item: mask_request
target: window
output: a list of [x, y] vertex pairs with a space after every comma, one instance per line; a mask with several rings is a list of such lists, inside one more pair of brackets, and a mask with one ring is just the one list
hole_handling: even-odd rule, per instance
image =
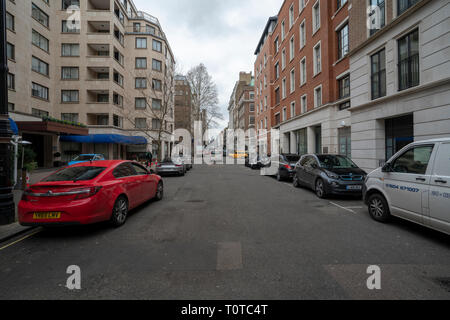
[[290, 73], [290, 93], [293, 93], [295, 90], [295, 69], [292, 69]]
[[161, 110], [162, 105], [162, 101], [159, 99], [152, 99], [152, 109], [155, 110]]
[[370, 0], [370, 5], [372, 9], [370, 13], [369, 12], [370, 31], [370, 35], [372, 35], [385, 26], [385, 0]]
[[39, 117], [47, 117], [49, 116], [49, 112], [42, 110], [34, 108], [32, 108], [32, 115]]
[[398, 66], [399, 84], [399, 91], [419, 85], [419, 40], [418, 29], [410, 33], [399, 40], [398, 41], [398, 58], [399, 62]]
[[282, 83], [282, 99], [285, 99], [286, 97], [286, 78], [283, 78]]
[[152, 42], [152, 48], [153, 50], [158, 52], [162, 52], [162, 43], [160, 41], [154, 40]]
[[78, 57], [80, 54], [80, 48], [79, 44], [62, 44], [62, 56], [67, 57]]
[[120, 165], [113, 171], [113, 173], [114, 177], [118, 179], [120, 178], [133, 176], [137, 174], [136, 173], [134, 169], [130, 163], [125, 163]]
[[314, 93], [315, 103], [314, 107], [316, 108], [322, 106], [322, 87], [320, 86], [316, 88], [315, 87]]
[[421, 0], [397, 0], [397, 8], [398, 16], [420, 1]]
[[306, 65], [306, 57], [305, 57], [301, 60], [300, 65], [300, 76], [301, 82], [300, 80], [301, 85], [303, 85], [307, 82]]
[[403, 154], [393, 161], [392, 166], [394, 172], [399, 173], [422, 175], [426, 174], [427, 169], [433, 150], [433, 146], [418, 146], [407, 151]]
[[162, 89], [162, 84], [161, 80], [155, 79], [153, 79], [152, 82], [152, 86], [155, 91], [161, 91]]
[[386, 80], [385, 49], [383, 49], [371, 56], [371, 100], [386, 96]]
[[161, 129], [161, 121], [158, 119], [152, 119], [152, 129], [157, 130]]
[[7, 12], [6, 13], [6, 29], [13, 31], [15, 30], [15, 20], [14, 16]]
[[277, 106], [280, 102], [280, 89], [279, 87], [275, 89], [275, 103]]
[[282, 111], [282, 120], [283, 122], [287, 120], [287, 110], [285, 106]]
[[117, 115], [113, 115], [113, 126], [120, 128], [123, 128], [123, 117], [121, 117]]
[[279, 125], [280, 123], [280, 113], [276, 113], [278, 114], [275, 114], [275, 125]]
[[7, 45], [7, 58], [13, 60], [15, 60], [15, 46], [12, 44], [8, 42]]
[[305, 26], [306, 28], [305, 21], [304, 19], [300, 26], [300, 49], [302, 49], [306, 44], [306, 31]]
[[34, 30], [32, 30], [32, 43], [43, 50], [47, 52], [49, 51], [49, 40]]
[[281, 24], [281, 40], [282, 42], [285, 38], [285, 24], [284, 20]]
[[305, 0], [299, 0], [299, 12], [301, 13], [305, 7]]
[[162, 62], [158, 60], [154, 59], [152, 61], [152, 69], [156, 71], [162, 71]]
[[49, 64], [33, 56], [32, 57], [32, 70], [39, 73], [44, 75], [47, 76], [49, 75]]
[[120, 107], [123, 107], [123, 96], [122, 96], [117, 93], [113, 93], [113, 104], [114, 104]]
[[70, 21], [64, 20], [62, 22], [62, 33], [80, 33], [80, 25], [79, 21], [73, 20]]
[[147, 88], [147, 79], [145, 78], [136, 78], [135, 81], [135, 88], [138, 89], [143, 89]]
[[301, 110], [302, 114], [307, 112], [307, 96], [305, 95], [304, 94], [301, 98]]
[[11, 112], [15, 110], [15, 104], [11, 103], [8, 102], [8, 111]]
[[135, 108], [138, 109], [146, 109], [147, 105], [147, 103], [146, 98], [135, 98]]
[[349, 51], [349, 28], [348, 24], [345, 24], [338, 32], [338, 59], [340, 59], [346, 56]]
[[321, 24], [320, 17], [320, 0], [319, 0], [313, 5], [312, 12], [313, 30], [313, 34], [317, 32], [317, 31], [320, 27], [320, 22]]
[[147, 47], [147, 38], [136, 38], [136, 48], [139, 49], [146, 49]]
[[295, 20], [294, 15], [294, 4], [292, 4], [289, 10], [289, 28], [291, 29], [293, 25]]
[[15, 75], [11, 73], [8, 73], [7, 76], [7, 86], [9, 90], [15, 90]]
[[146, 118], [136, 118], [135, 121], [135, 127], [138, 129], [146, 129], [148, 128], [147, 123], [147, 122]]
[[286, 49], [284, 48], [282, 52], [282, 70], [284, 70], [286, 66]]
[[321, 72], [321, 46], [320, 41], [314, 48], [314, 75], [316, 75]]
[[147, 58], [136, 58], [136, 69], [147, 69]]
[[294, 35], [290, 40], [290, 60], [291, 62], [294, 58], [295, 54], [295, 40]]
[[61, 95], [61, 99], [62, 103], [68, 103], [79, 102], [79, 91], [77, 90], [62, 90]]
[[141, 24], [139, 23], [133, 23], [133, 32], [138, 33], [140, 32], [141, 28]]
[[274, 46], [275, 54], [278, 53], [279, 47], [279, 41], [278, 37], [277, 37], [274, 42]]
[[296, 113], [296, 112], [295, 108], [296, 104], [295, 101], [291, 102], [290, 110], [290, 114], [291, 118], [295, 117]]
[[147, 25], [146, 26], [146, 33], [148, 33], [154, 35], [155, 35], [156, 31], [156, 30], [153, 26]]
[[43, 25], [48, 28], [49, 26], [49, 16], [43, 11], [33, 3], [32, 4], [32, 17]]
[[123, 86], [124, 81], [124, 77], [121, 74], [116, 71], [114, 71], [113, 74], [113, 78], [114, 82], [120, 85], [121, 86]]
[[346, 98], [350, 96], [350, 75], [346, 75], [346, 76], [338, 80], [339, 90], [339, 98], [341, 99]]
[[72, 6], [80, 7], [80, 0], [63, 0], [62, 3], [62, 9], [65, 10]]
[[79, 114], [77, 113], [62, 113], [61, 116], [61, 120], [66, 121], [68, 121], [74, 123], [78, 123], [79, 121]]
[[278, 79], [280, 75], [279, 69], [279, 65], [278, 61], [275, 65], [275, 73], [276, 79]]
[[254, 103], [250, 103], [249, 106], [249, 110], [250, 112], [254, 112], [255, 110], [255, 104]]

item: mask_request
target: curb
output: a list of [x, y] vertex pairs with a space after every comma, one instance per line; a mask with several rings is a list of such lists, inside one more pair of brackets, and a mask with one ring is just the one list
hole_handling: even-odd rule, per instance
[[2, 243], [17, 237], [21, 235], [25, 234], [37, 228], [38, 227], [27, 227], [27, 228], [12, 234], [4, 237], [2, 238], [0, 238], [0, 243]]

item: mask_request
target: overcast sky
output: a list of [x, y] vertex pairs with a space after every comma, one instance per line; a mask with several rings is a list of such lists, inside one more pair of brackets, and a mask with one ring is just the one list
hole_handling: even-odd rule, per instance
[[254, 53], [268, 18], [277, 14], [283, 0], [157, 0], [133, 0], [138, 10], [144, 11], [158, 18], [167, 37], [182, 72], [186, 73], [191, 67], [201, 63], [205, 64], [218, 87], [220, 104], [226, 119], [222, 125], [222, 129], [228, 122], [228, 114], [227, 109], [228, 101], [240, 71], [253, 72], [253, 66], [255, 58]]

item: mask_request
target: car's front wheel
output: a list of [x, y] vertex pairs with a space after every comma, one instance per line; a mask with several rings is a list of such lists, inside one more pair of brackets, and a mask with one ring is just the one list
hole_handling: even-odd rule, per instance
[[162, 182], [159, 182], [157, 186], [157, 188], [155, 198], [156, 201], [159, 201], [163, 199], [164, 191], [164, 187]]
[[326, 194], [324, 182], [322, 179], [318, 179], [316, 182], [315, 188], [315, 192], [318, 198], [324, 199], [326, 196]]
[[113, 226], [118, 227], [122, 226], [126, 221], [128, 214], [128, 200], [123, 196], [119, 196], [114, 205], [110, 222]]
[[368, 200], [368, 207], [369, 213], [373, 219], [379, 222], [387, 222], [390, 218], [391, 217], [389, 207], [387, 203], [387, 202], [383, 196], [377, 193], [372, 195], [371, 195]]

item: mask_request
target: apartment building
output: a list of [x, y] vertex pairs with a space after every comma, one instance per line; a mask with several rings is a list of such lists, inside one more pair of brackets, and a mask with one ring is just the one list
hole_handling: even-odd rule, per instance
[[272, 126], [272, 120], [271, 111], [272, 103], [271, 99], [272, 95], [274, 76], [272, 63], [273, 57], [274, 47], [272, 44], [272, 35], [278, 20], [277, 16], [269, 18], [255, 53], [256, 59], [254, 66], [255, 74], [255, 96], [256, 118], [256, 127], [258, 134], [258, 149], [263, 154], [271, 154], [271, 139], [270, 130]]
[[192, 93], [190, 85], [185, 76], [177, 75], [175, 78], [175, 119], [174, 117], [175, 125], [175, 129], [187, 129], [193, 136], [194, 128], [194, 114], [192, 102]]
[[[265, 29], [263, 36], [266, 40], [258, 46], [255, 72], [265, 69], [260, 65], [265, 56], [269, 57], [267, 67], [272, 75], [269, 87], [268, 107], [271, 127], [280, 130], [280, 153], [338, 153], [351, 156], [350, 137], [350, 104], [349, 63], [348, 54], [349, 50], [348, 1], [300, 0], [285, 0], [279, 12], [274, 27]], [[259, 77], [261, 95], [257, 93], [258, 100], [265, 99], [263, 73]], [[266, 115], [263, 111], [258, 118], [259, 126]], [[265, 129], [265, 122], [261, 125]], [[273, 23], [275, 18], [268, 22]]]
[[[129, 0], [65, 0], [59, 1], [37, 0], [7, 1], [9, 78], [9, 101], [10, 117], [15, 120], [24, 139], [33, 142], [32, 147], [38, 155], [38, 164], [42, 167], [51, 167], [56, 160], [66, 162], [78, 153], [102, 153], [109, 159], [135, 158], [148, 151], [159, 152], [163, 155], [170, 152], [171, 133], [174, 127], [173, 122], [173, 82], [174, 57], [166, 37], [157, 18], [137, 10], [133, 2]], [[158, 150], [157, 133], [163, 127], [162, 150]], [[165, 118], [158, 117], [159, 110], [168, 106], [169, 110]]]
[[[446, 0], [405, 0], [361, 1], [353, 0], [350, 12], [350, 26], [352, 31], [350, 38], [351, 99], [352, 147], [353, 159], [362, 167], [368, 170], [378, 167], [404, 146], [413, 141], [450, 136], [450, 26], [449, 22], [450, 12], [450, 2]], [[368, 4], [373, 6], [368, 10]]]
[[241, 93], [238, 99], [237, 108], [237, 115], [238, 121], [237, 119], [238, 128], [246, 131], [250, 128], [255, 128], [255, 103], [254, 84], [252, 81], [250, 85], [246, 85], [242, 87]]
[[236, 81], [233, 91], [230, 97], [228, 109], [229, 113], [229, 129], [232, 130], [239, 128], [239, 103], [244, 87], [253, 86], [254, 84], [254, 79], [251, 72], [248, 73], [244, 72], [240, 72], [238, 81]]

